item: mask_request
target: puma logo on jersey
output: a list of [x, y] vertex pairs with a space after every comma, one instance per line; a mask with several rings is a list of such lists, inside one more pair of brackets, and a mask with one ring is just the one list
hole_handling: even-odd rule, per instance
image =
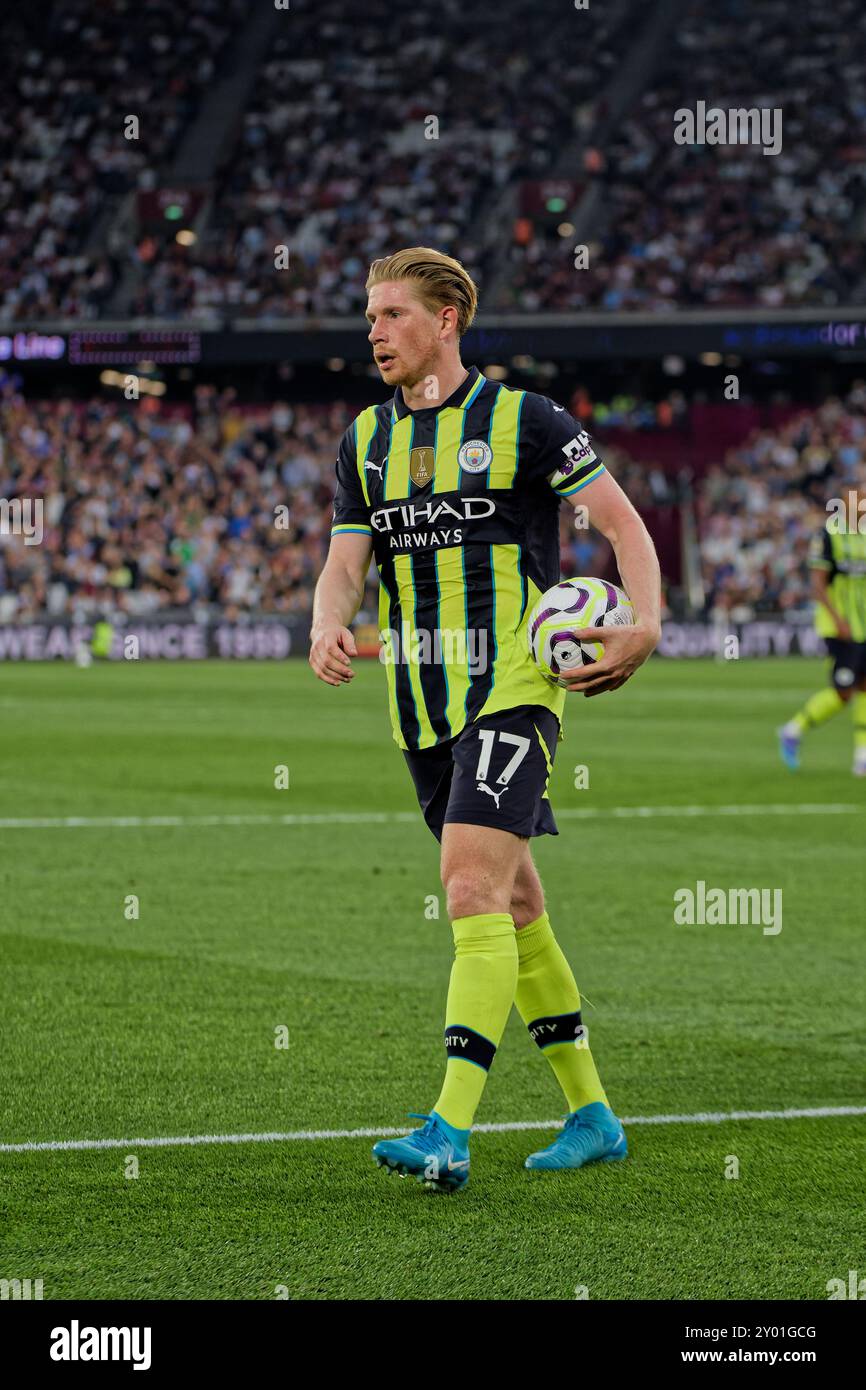
[[479, 782], [477, 786], [477, 790], [483, 790], [493, 797], [496, 802], [497, 810], [499, 809], [499, 799], [501, 796], [508, 788], [504, 787], [498, 792], [493, 791], [485, 782]]
[[378, 472], [380, 479], [383, 479], [383, 470], [384, 466], [387, 461], [387, 457], [377, 464], [377, 463], [370, 461], [365, 461], [364, 466], [365, 469], [371, 469]]

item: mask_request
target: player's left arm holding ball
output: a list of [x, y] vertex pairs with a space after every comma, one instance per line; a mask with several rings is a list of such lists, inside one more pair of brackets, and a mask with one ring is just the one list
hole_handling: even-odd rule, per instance
[[608, 540], [614, 551], [622, 583], [635, 611], [634, 626], [611, 626], [575, 629], [577, 639], [603, 642], [605, 656], [597, 662], [577, 669], [574, 674], [562, 673], [564, 687], [591, 696], [619, 688], [648, 659], [660, 639], [661, 582], [659, 564], [651, 537], [633, 505], [597, 456], [580, 422], [562, 407], [538, 395], [533, 402], [539, 409], [536, 455], [531, 466], [534, 476], [543, 470], [553, 491], [568, 501], [576, 510], [584, 508], [592, 525]]
[[604, 645], [604, 657], [596, 663], [579, 669], [574, 675], [564, 675], [563, 680], [567, 689], [581, 692], [588, 697], [619, 688], [648, 659], [660, 640], [660, 611], [661, 585], [659, 564], [652, 540], [642, 520], [624, 492], [609, 473], [605, 472], [582, 491], [568, 499], [576, 507], [586, 505], [591, 523], [609, 542], [613, 548], [622, 582], [635, 611], [635, 626], [605, 627], [576, 630], [577, 639], [601, 641]]

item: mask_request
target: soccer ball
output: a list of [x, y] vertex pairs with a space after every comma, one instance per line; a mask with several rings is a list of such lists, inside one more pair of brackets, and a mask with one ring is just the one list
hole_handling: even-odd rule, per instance
[[604, 652], [604, 644], [600, 642], [580, 642], [573, 637], [573, 629], [618, 625], [631, 625], [635, 622], [633, 606], [624, 591], [611, 583], [594, 578], [578, 578], [562, 581], [545, 592], [532, 609], [527, 629], [530, 652], [541, 673], [554, 685], [563, 686], [561, 675], [600, 660]]

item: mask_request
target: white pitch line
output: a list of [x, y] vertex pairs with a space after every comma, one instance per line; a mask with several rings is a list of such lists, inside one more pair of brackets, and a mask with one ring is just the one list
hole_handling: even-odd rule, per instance
[[[336, 812], [276, 814], [221, 814], [199, 815], [0, 818], [0, 829], [155, 828], [180, 828], [234, 826], [291, 826], [325, 824], [364, 824], [423, 823], [419, 812]], [[558, 819], [662, 818], [733, 817], [746, 815], [781, 816], [858, 814], [866, 812], [866, 803], [759, 803], [735, 805], [629, 806], [601, 808], [556, 808], [555, 814]]]
[[[291, 1142], [373, 1138], [398, 1136], [407, 1132], [407, 1128], [376, 1127], [350, 1130], [319, 1130], [119, 1139], [75, 1140], [10, 1143], [0, 1143], [0, 1152], [11, 1153], [50, 1151], [125, 1149], [277, 1142]], [[866, 1106], [841, 1106], [796, 1109], [716, 1112], [700, 1112], [693, 1114], [665, 1114], [650, 1116], [620, 1117], [624, 1125], [717, 1124], [731, 1121], [812, 1118], [866, 1115]], [[563, 1122], [559, 1120], [480, 1123], [473, 1127], [474, 1132], [502, 1133], [520, 1131], [558, 1129]]]

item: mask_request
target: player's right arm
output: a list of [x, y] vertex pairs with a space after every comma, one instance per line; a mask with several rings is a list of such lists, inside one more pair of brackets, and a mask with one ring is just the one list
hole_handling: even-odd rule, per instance
[[350, 625], [360, 608], [372, 552], [372, 540], [359, 533], [345, 533], [332, 536], [328, 557], [315, 590], [309, 662], [316, 675], [331, 686], [347, 682], [354, 676], [349, 657], [358, 655]]
[[309, 663], [318, 678], [331, 685], [346, 683], [354, 676], [350, 660], [357, 652], [350, 626], [362, 603], [366, 579], [373, 551], [369, 506], [358, 475], [354, 425], [344, 435], [339, 448], [336, 466], [337, 481], [334, 501], [332, 531], [328, 557], [316, 587], [314, 598]]
[[829, 597], [829, 587], [830, 579], [828, 574], [825, 570], [814, 568], [812, 572], [812, 595], [816, 603], [821, 604], [830, 615], [837, 629], [837, 636], [843, 640], [850, 640], [851, 636], [850, 626], [834, 606]]
[[837, 629], [837, 636], [843, 640], [850, 640], [851, 631], [847, 622], [832, 603], [829, 592], [829, 587], [834, 575], [835, 568], [831, 540], [829, 533], [826, 528], [811, 541], [809, 556], [809, 565], [811, 573], [812, 596], [815, 602], [825, 608]]

